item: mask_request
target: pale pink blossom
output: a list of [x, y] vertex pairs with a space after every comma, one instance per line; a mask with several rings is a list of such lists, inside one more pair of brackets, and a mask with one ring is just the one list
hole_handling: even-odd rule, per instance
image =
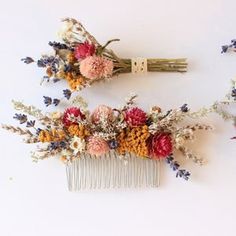
[[103, 139], [99, 137], [97, 137], [93, 136], [89, 138], [87, 144], [87, 152], [91, 155], [100, 156], [108, 152], [109, 151], [109, 147], [106, 141]]
[[112, 108], [109, 107], [105, 105], [99, 105], [93, 112], [91, 116], [92, 122], [96, 124], [102, 121], [112, 122], [113, 118], [113, 112]]
[[93, 55], [95, 56], [90, 56], [86, 58], [80, 62], [80, 71], [83, 76], [89, 79], [93, 80], [107, 78], [111, 77], [113, 72], [113, 63], [112, 61], [100, 56], [97, 56]]

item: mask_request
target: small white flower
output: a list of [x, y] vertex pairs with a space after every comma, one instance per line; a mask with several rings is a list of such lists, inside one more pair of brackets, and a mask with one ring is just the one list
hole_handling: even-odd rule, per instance
[[184, 138], [180, 137], [176, 137], [175, 141], [176, 143], [176, 145], [177, 147], [185, 145], [184, 144]]
[[86, 110], [88, 106], [88, 104], [81, 96], [77, 96], [73, 99], [72, 103], [75, 105], [79, 106], [82, 110]]
[[79, 137], [76, 136], [71, 140], [70, 147], [73, 151], [74, 155], [75, 155], [79, 152], [83, 152], [85, 149], [85, 144], [86, 144], [84, 139], [79, 138]]
[[62, 161], [65, 162], [65, 163], [70, 161], [71, 157], [71, 152], [67, 150], [62, 150], [61, 155]]
[[70, 39], [72, 37], [72, 33], [74, 26], [73, 22], [71, 21], [65, 21], [62, 27], [58, 33], [58, 37], [61, 39]]
[[78, 116], [78, 117], [73, 114], [68, 114], [67, 119], [72, 122], [74, 123], [78, 123], [81, 122], [81, 117]]
[[236, 83], [236, 78], [235, 76], [232, 80], [233, 83]]
[[60, 119], [62, 117], [62, 113], [60, 112], [52, 112], [51, 114], [50, 112], [50, 117], [54, 120]]

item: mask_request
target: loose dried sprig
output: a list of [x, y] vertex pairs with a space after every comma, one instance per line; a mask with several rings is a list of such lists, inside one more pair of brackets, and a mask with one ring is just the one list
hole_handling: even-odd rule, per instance
[[36, 108], [35, 106], [30, 106], [32, 105], [28, 106], [24, 105], [23, 103], [18, 101], [12, 100], [13, 105], [15, 110], [18, 110], [28, 114], [29, 115], [30, 115], [38, 119], [40, 119], [44, 117], [44, 115], [43, 115], [41, 110]]
[[22, 128], [9, 125], [2, 124], [2, 128], [13, 133], [20, 135], [26, 135], [30, 137], [33, 137], [33, 135], [30, 130], [26, 129], [22, 129]]
[[174, 171], [176, 171], [176, 178], [180, 177], [181, 178], [182, 178], [187, 181], [188, 179], [189, 181], [190, 174], [191, 176], [190, 172], [187, 171], [183, 169], [179, 169], [180, 165], [176, 160], [175, 162], [173, 155], [171, 155], [167, 157], [166, 160], [167, 164], [169, 164], [171, 169]]
[[48, 150], [47, 148], [45, 149], [41, 148], [43, 149], [39, 149], [35, 152], [31, 152], [31, 155], [32, 161], [37, 163], [38, 161], [47, 159], [53, 157], [57, 156], [60, 152], [57, 150]]
[[206, 163], [206, 161], [204, 159], [199, 157], [186, 147], [184, 146], [180, 146], [179, 145], [178, 150], [181, 151], [186, 158], [186, 159], [190, 159], [194, 162], [199, 165], [202, 165]]

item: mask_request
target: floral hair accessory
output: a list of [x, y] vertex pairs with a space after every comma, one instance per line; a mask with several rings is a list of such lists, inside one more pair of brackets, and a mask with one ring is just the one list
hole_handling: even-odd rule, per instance
[[190, 172], [181, 168], [179, 163], [173, 157], [180, 158], [175, 154], [178, 152], [182, 153], [186, 158], [191, 160], [200, 165], [204, 164], [204, 160], [192, 152], [188, 147], [188, 142], [194, 140], [196, 131], [201, 130], [210, 130], [213, 128], [207, 124], [193, 123], [193, 120], [205, 115], [201, 110], [197, 112], [191, 112], [187, 105], [185, 104], [179, 108], [166, 111], [162, 110], [157, 106], [152, 107], [149, 112], [142, 111], [135, 103], [136, 95], [132, 95], [126, 101], [125, 105], [120, 108], [111, 108], [104, 105], [98, 106], [92, 113], [88, 110], [86, 102], [80, 97], [76, 98], [63, 113], [57, 112], [43, 114], [40, 110], [33, 106], [27, 106], [19, 102], [13, 101], [13, 105], [19, 113], [15, 114], [14, 119], [18, 120], [20, 124], [27, 127], [23, 128], [3, 124], [2, 128], [12, 132], [24, 136], [25, 143], [37, 143], [39, 148], [31, 154], [34, 162], [52, 157], [58, 157], [66, 164], [69, 189], [74, 190], [90, 187], [94, 188], [109, 187], [152, 186], [159, 186], [159, 170], [161, 161], [166, 162], [175, 173], [176, 177], [180, 177], [186, 180], [190, 178]]
[[187, 63], [185, 58], [175, 59], [150, 59], [140, 58], [126, 59], [118, 57], [112, 50], [106, 47], [111, 43], [120, 40], [118, 39], [109, 40], [105, 45], [100, 44], [83, 26], [81, 23], [71, 18], [67, 18], [63, 20], [65, 26], [59, 35], [63, 42], [48, 42], [54, 51], [54, 55], [43, 55], [40, 59], [35, 60], [30, 57], [23, 58], [22, 60], [27, 64], [35, 62], [39, 67], [44, 68], [46, 72], [43, 81], [51, 81], [56, 82], [60, 80], [66, 80], [71, 91], [80, 90], [85, 87], [89, 86], [95, 82], [108, 80], [117, 75], [124, 73], [142, 73], [148, 71], [157, 72], [155, 71], [166, 72], [186, 72], [187, 68]]

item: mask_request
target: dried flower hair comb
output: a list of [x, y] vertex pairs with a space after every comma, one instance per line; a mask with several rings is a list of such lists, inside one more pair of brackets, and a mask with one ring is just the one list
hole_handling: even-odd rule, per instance
[[[187, 159], [191, 159], [197, 164], [201, 165], [205, 162], [192, 152], [187, 146], [187, 142], [195, 139], [195, 132], [199, 130], [211, 130], [212, 126], [197, 123], [195, 124], [183, 125], [183, 122], [191, 121], [205, 115], [204, 110], [196, 112], [190, 112], [186, 104], [177, 109], [173, 109], [166, 112], [162, 111], [160, 107], [155, 106], [151, 108], [148, 114], [135, 105], [135, 101], [136, 95], [132, 95], [126, 102], [124, 106], [118, 109], [113, 109], [105, 105], [99, 105], [91, 114], [87, 107], [87, 103], [78, 95], [72, 102], [73, 106], [66, 109], [63, 113], [55, 112], [45, 115], [39, 110], [32, 106], [27, 106], [19, 102], [13, 101], [14, 108], [22, 113], [15, 114], [14, 118], [27, 127], [27, 130], [9, 125], [2, 125], [2, 128], [25, 137], [24, 141], [27, 143], [40, 143], [37, 150], [31, 154], [34, 162], [35, 161], [58, 156], [66, 165], [69, 190], [75, 191], [88, 188], [135, 187], [147, 186], [158, 187], [160, 179], [160, 164], [162, 161], [166, 162], [178, 177], [188, 180], [191, 174], [185, 169], [181, 169], [179, 164], [174, 158], [175, 151], [180, 151]], [[29, 119], [30, 116], [35, 118], [37, 121]]]
[[64, 30], [59, 34], [64, 43], [54, 42], [49, 42], [49, 45], [52, 46], [55, 52], [54, 55], [43, 55], [39, 60], [35, 60], [30, 57], [23, 58], [22, 61], [28, 64], [36, 62], [38, 66], [46, 69], [46, 75], [42, 81], [52, 81], [56, 82], [64, 78], [68, 82], [69, 87], [72, 91], [79, 90], [85, 87], [89, 86], [95, 82], [109, 80], [114, 76], [123, 73], [131, 73], [129, 72], [137, 73], [149, 71], [174, 72], [186, 72], [187, 68], [186, 58], [174, 59], [146, 59], [144, 58], [128, 59], [119, 58], [113, 51], [106, 48], [110, 43], [116, 41], [120, 41], [117, 39], [109, 40], [103, 47], [82, 25], [81, 23], [71, 18], [67, 18], [63, 20], [65, 24]]

